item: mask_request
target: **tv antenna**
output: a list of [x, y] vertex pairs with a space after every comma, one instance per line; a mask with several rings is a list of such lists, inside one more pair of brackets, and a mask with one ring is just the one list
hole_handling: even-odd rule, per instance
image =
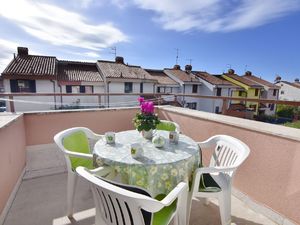
[[179, 51], [179, 49], [178, 48], [174, 49], [176, 50], [176, 65], [178, 65]]
[[248, 67], [247, 63], [245, 66], [245, 73], [247, 71]]
[[232, 69], [231, 64], [228, 64], [226, 65], [228, 69], [231, 69], [231, 67]]
[[191, 59], [187, 59], [185, 60], [189, 61], [189, 65], [191, 65], [193, 60], [194, 59], [189, 58]]
[[113, 54], [116, 59], [117, 52], [117, 48], [118, 47], [115, 46], [111, 47], [112, 52], [111, 50], [110, 54]]

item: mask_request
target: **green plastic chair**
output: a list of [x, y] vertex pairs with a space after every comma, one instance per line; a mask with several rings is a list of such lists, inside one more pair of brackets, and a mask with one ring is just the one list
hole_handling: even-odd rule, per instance
[[124, 224], [147, 225], [169, 225], [174, 217], [174, 225], [186, 225], [186, 209], [188, 189], [188, 184], [181, 182], [167, 195], [160, 195], [153, 199], [150, 194], [145, 190], [139, 187], [135, 186], [126, 185], [110, 181], [89, 172], [89, 170], [83, 167], [78, 167], [76, 170], [78, 174], [87, 180], [92, 184], [92, 188], [96, 209], [95, 225]]
[[160, 120], [160, 123], [156, 126], [156, 130], [174, 131], [176, 131], [180, 133], [180, 126], [176, 123], [172, 121], [164, 120]]
[[[90, 129], [82, 127], [75, 127], [62, 131], [54, 136], [54, 140], [60, 150], [64, 153], [66, 161], [68, 174], [67, 191], [67, 213], [68, 217], [72, 217], [73, 213], [73, 208], [75, 192], [76, 185], [77, 181], [77, 177], [76, 168], [79, 166], [83, 166], [90, 169], [93, 169], [93, 156], [91, 153], [90, 144], [90, 140], [96, 141], [102, 138], [104, 136], [93, 133]], [[108, 171], [109, 168], [105, 169]]]

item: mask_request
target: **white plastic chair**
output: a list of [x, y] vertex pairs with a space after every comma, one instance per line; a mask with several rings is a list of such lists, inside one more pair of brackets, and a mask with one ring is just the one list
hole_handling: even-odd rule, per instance
[[[72, 218], [73, 212], [73, 206], [76, 186], [77, 180], [77, 175], [75, 171], [77, 166], [84, 166], [93, 169], [93, 156], [91, 153], [90, 145], [90, 141], [94, 141], [98, 140], [104, 136], [96, 134], [89, 129], [84, 127], [75, 127], [60, 132], [54, 136], [54, 140], [60, 150], [64, 153], [66, 161], [68, 174], [67, 189], [67, 216]], [[109, 173], [109, 168], [106, 168], [106, 172]]]
[[[216, 135], [203, 142], [198, 143], [202, 151], [203, 149], [215, 147], [215, 149], [210, 161], [209, 167], [204, 167], [198, 168], [195, 172], [192, 188], [193, 193], [192, 194], [193, 197], [201, 197], [208, 198], [213, 197], [218, 198], [219, 204], [220, 213], [222, 225], [227, 225], [231, 223], [231, 192], [232, 180], [235, 173], [237, 169], [243, 162], [248, 156], [250, 152], [249, 148], [246, 144], [239, 140], [233, 137], [225, 135]], [[208, 201], [206, 198], [206, 202], [208, 205]]]
[[[182, 182], [177, 185], [167, 196], [160, 201], [152, 198], [150, 196], [145, 190], [138, 187], [114, 183], [111, 182], [92, 174], [85, 167], [78, 167], [75, 171], [91, 183], [96, 209], [95, 225], [115, 225], [119, 224], [150, 225], [168, 225], [174, 217], [174, 225], [186, 225], [186, 200], [188, 187], [186, 183]], [[172, 211], [170, 207], [174, 207]]]
[[[156, 129], [159, 130], [175, 131], [178, 131], [176, 132], [180, 133], [180, 127], [176, 122], [165, 120], [160, 120], [160, 124], [158, 124]], [[171, 125], [171, 126], [169, 125], [170, 123]], [[173, 128], [174, 126], [175, 128], [175, 129]]]

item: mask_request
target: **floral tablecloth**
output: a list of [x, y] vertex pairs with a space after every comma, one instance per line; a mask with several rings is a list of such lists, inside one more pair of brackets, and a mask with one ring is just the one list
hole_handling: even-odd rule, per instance
[[[100, 140], [95, 144], [94, 151], [94, 158], [98, 166], [109, 165], [115, 169], [115, 171], [120, 177], [123, 183], [132, 185], [136, 185], [145, 188], [154, 197], [160, 194], [168, 194], [179, 182], [184, 181], [188, 183], [192, 181], [192, 175], [194, 171], [199, 165], [200, 161], [199, 150], [197, 143], [187, 136], [180, 134], [178, 144], [170, 143], [168, 139], [169, 132], [163, 131], [157, 131], [156, 134], [165, 137], [166, 143], [164, 147], [160, 148], [156, 148], [152, 142], [142, 137], [142, 135], [135, 130], [116, 133], [116, 144], [107, 144], [104, 140]], [[143, 146], [144, 154], [141, 158], [135, 159], [131, 156], [131, 144], [138, 142]]]

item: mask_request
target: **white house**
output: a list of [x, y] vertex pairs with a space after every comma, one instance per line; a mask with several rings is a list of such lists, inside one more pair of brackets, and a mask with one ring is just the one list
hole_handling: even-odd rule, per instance
[[[247, 71], [242, 77], [263, 86], [263, 89], [261, 89], [261, 94], [260, 98], [263, 99], [278, 100], [279, 96], [279, 92], [280, 86], [275, 85], [261, 78], [254, 75], [249, 71]], [[276, 111], [276, 104], [272, 103], [268, 103], [264, 104], [261, 103], [259, 109], [261, 114], [262, 113], [263, 113], [267, 115], [274, 115]]]
[[[116, 93], [127, 94], [129, 95], [108, 95], [106, 100], [109, 107], [118, 106], [132, 106], [137, 105], [137, 98], [139, 93], [145, 93], [149, 94], [151, 93], [155, 93], [155, 85], [159, 82], [155, 78], [142, 68], [140, 66], [136, 66], [125, 64], [123, 57], [116, 57], [116, 61], [111, 61], [97, 60], [97, 66], [100, 73], [103, 78], [105, 85], [107, 94], [112, 93]], [[138, 95], [132, 95], [136, 93]]]
[[[96, 63], [70, 62], [57, 60], [56, 57], [48, 56], [32, 55], [28, 54], [28, 48], [18, 47], [18, 54], [12, 60], [2, 73], [4, 87], [4, 91], [10, 93], [88, 93], [104, 93], [104, 83], [102, 78], [96, 67]], [[89, 104], [98, 104], [98, 100], [93, 96], [74, 96], [70, 97], [38, 96], [15, 96], [14, 101], [15, 111], [25, 111], [48, 110], [81, 106], [85, 106]], [[10, 104], [6, 104], [7, 108], [7, 111], [10, 111]]]
[[[232, 90], [235, 90], [239, 88], [239, 87], [220, 77], [212, 75], [206, 72], [193, 72], [201, 82], [202, 84], [201, 89], [200, 87], [199, 93], [200, 95], [209, 96], [221, 96], [230, 97], [231, 95]], [[199, 100], [199, 110], [209, 112], [216, 113], [220, 113], [222, 112], [223, 102], [222, 100], [204, 99], [204, 98]]]
[[279, 99], [281, 100], [296, 101], [300, 101], [300, 86], [299, 79], [295, 79], [295, 82], [282, 81], [281, 78], [282, 77], [277, 76], [275, 82], [276, 85], [280, 87], [279, 95]]
[[[193, 66], [189, 65], [185, 65], [185, 71], [181, 70], [179, 65], [175, 65], [172, 69], [164, 69], [164, 73], [166, 74], [180, 85], [179, 93], [184, 94], [194, 94], [196, 95], [200, 93], [200, 87], [202, 83], [197, 78], [191, 71]], [[200, 98], [190, 97], [185, 97], [185, 96], [177, 99], [180, 103], [182, 105], [185, 107], [193, 109], [200, 110], [200, 102], [201, 102]]]
[[161, 97], [164, 99], [164, 103], [169, 104], [173, 104], [174, 102], [174, 97], [169, 95], [163, 95], [166, 94], [173, 94], [180, 93], [180, 85], [176, 81], [172, 79], [166, 74], [165, 74], [163, 70], [153, 69], [145, 69], [156, 81], [157, 79], [157, 84], [155, 84], [155, 89], [154, 89], [156, 93], [161, 93]]

